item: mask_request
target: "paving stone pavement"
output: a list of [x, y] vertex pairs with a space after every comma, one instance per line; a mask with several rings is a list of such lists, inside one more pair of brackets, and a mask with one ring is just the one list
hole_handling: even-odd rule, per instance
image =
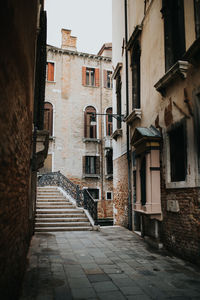
[[96, 231], [42, 233], [38, 233], [33, 237], [30, 248], [28, 258], [28, 265], [24, 280], [22, 292], [21, 300], [29, 299], [44, 300], [101, 299], [104, 300], [113, 300], [132, 299], [136, 300], [163, 299], [185, 300], [188, 299], [200, 299], [200, 269], [195, 266], [175, 257], [164, 251], [157, 251], [149, 248], [143, 240], [138, 236], [124, 228], [120, 227], [103, 227], [100, 232]]

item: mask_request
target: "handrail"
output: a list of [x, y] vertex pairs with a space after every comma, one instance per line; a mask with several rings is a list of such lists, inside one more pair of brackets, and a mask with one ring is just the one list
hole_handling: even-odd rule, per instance
[[97, 225], [98, 223], [98, 201], [95, 201], [87, 189], [84, 189], [82, 190], [84, 202], [84, 208], [88, 210], [90, 214], [94, 221], [94, 225]]
[[52, 186], [54, 185], [62, 187], [66, 193], [76, 200], [77, 206], [83, 206], [83, 202], [84, 202], [82, 191], [80, 189], [79, 185], [74, 184], [74, 183], [67, 178], [59, 171], [55, 172], [52, 172], [41, 175], [38, 180], [38, 186], [44, 186], [48, 185]]

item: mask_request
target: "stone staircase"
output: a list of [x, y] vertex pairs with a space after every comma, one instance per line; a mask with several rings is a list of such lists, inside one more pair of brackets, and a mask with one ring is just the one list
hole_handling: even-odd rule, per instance
[[90, 223], [85, 213], [83, 208], [79, 208], [63, 195], [57, 187], [38, 187], [37, 191], [36, 212], [35, 228], [35, 232], [42, 232], [65, 231], [72, 231], [91, 230], [92, 228]]

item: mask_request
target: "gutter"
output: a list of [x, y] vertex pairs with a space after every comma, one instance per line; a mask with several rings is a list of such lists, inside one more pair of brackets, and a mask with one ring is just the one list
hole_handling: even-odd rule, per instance
[[[128, 171], [128, 229], [131, 230], [132, 230], [132, 208], [131, 189], [131, 165], [130, 154], [130, 150], [129, 146], [130, 142], [129, 143], [130, 137], [129, 126], [127, 122], [126, 126], [127, 144], [127, 151]], [[126, 118], [129, 114], [129, 88], [128, 79], [129, 81], [128, 74], [128, 51], [126, 47], [125, 48], [125, 59], [126, 67], [125, 65], [126, 71]], [[124, 4], [125, 22], [125, 45], [127, 45], [128, 39], [128, 26], [127, 7], [127, 0], [124, 0]]]

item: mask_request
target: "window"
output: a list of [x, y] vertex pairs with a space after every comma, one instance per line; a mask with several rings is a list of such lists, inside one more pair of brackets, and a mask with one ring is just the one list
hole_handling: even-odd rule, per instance
[[140, 47], [138, 42], [136, 42], [136, 43], [132, 49], [131, 52], [131, 60], [132, 78], [132, 109], [139, 108], [140, 108]]
[[106, 200], [112, 200], [113, 199], [112, 194], [112, 192], [106, 192]]
[[96, 174], [100, 174], [100, 157], [98, 156], [87, 156], [83, 157], [83, 173], [86, 174], [90, 174], [92, 175]]
[[46, 75], [47, 81], [53, 81], [51, 82], [55, 81], [54, 74], [54, 62], [47, 62], [46, 69]]
[[94, 107], [90, 106], [88, 106], [85, 111], [85, 122], [84, 126], [85, 134], [85, 138], [96, 138], [97, 136], [97, 132], [96, 134], [97, 129], [96, 122], [96, 111]]
[[168, 133], [169, 134], [170, 150], [170, 164], [171, 178], [171, 182], [185, 181], [186, 177], [187, 166], [187, 162], [186, 141], [186, 135], [185, 124], [183, 123], [179, 123], [175, 128]]
[[184, 1], [182, 0], [163, 0], [163, 6], [162, 10], [164, 21], [164, 29], [165, 51], [165, 67], [166, 71], [170, 69], [170, 67], [174, 65], [177, 61], [181, 59], [185, 51], [185, 36], [184, 13]]
[[[121, 76], [119, 72], [118, 73], [116, 79], [116, 87], [117, 103], [117, 115], [121, 115]], [[117, 119], [117, 129], [120, 129], [121, 127], [121, 119], [119, 119], [121, 118]]]
[[107, 136], [111, 136], [112, 132], [112, 108], [108, 108], [106, 111], [106, 134]]
[[99, 87], [99, 69], [96, 68], [82, 67], [82, 83], [84, 86]]
[[93, 199], [98, 200], [99, 200], [99, 189], [97, 189], [89, 188], [88, 191], [92, 197]]
[[112, 71], [110, 71], [104, 70], [104, 87], [106, 88], [110, 88], [111, 90], [112, 86]]
[[44, 105], [44, 130], [45, 130], [49, 131], [49, 135], [52, 136], [53, 134], [53, 107], [51, 103], [47, 102], [45, 102]]
[[200, 36], [200, 1], [198, 0], [194, 0], [194, 10], [195, 20], [195, 24], [196, 38], [199, 38]]
[[114, 174], [113, 173], [113, 152], [111, 148], [108, 152], [107, 150], [106, 159], [107, 176], [108, 175]]

